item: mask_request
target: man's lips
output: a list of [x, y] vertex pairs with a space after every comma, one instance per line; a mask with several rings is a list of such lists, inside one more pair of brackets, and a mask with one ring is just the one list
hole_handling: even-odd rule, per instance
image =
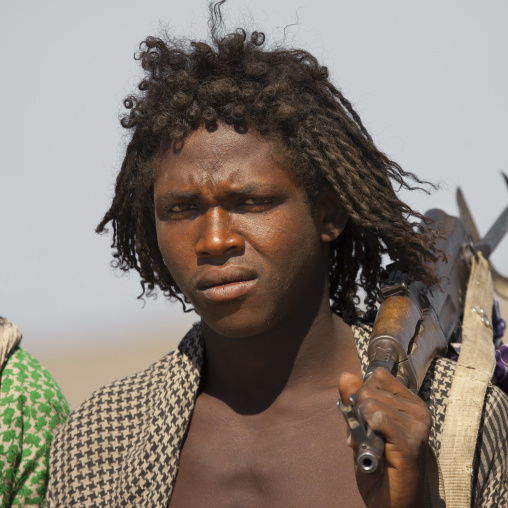
[[229, 267], [231, 268], [217, 269], [213, 269], [209, 270], [199, 278], [196, 285], [198, 290], [204, 290], [216, 286], [220, 286], [240, 282], [248, 281], [257, 278], [256, 274], [252, 270], [240, 267]]
[[198, 280], [196, 286], [199, 292], [204, 295], [207, 299], [218, 301], [231, 300], [244, 295], [255, 283], [257, 276], [252, 270], [241, 267], [230, 267], [221, 269], [212, 269], [203, 274]]

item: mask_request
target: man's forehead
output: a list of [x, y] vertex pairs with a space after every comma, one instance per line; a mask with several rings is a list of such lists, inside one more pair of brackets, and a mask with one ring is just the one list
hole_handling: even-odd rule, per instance
[[283, 150], [280, 142], [274, 137], [261, 134], [253, 128], [247, 129], [241, 131], [229, 125], [219, 124], [217, 128], [211, 129], [201, 127], [186, 137], [180, 140], [169, 140], [163, 145], [162, 158], [171, 157], [193, 161], [207, 161], [211, 164], [227, 158], [237, 158], [241, 156], [270, 156], [280, 157]]
[[195, 189], [198, 187], [223, 187], [228, 189], [231, 193], [238, 192], [252, 193], [256, 192], [274, 190], [276, 186], [271, 179], [269, 173], [264, 171], [257, 171], [256, 168], [234, 167], [228, 164], [218, 164], [214, 165], [200, 164], [195, 164], [191, 165], [185, 165], [176, 171], [173, 168], [165, 166], [160, 173], [158, 179], [160, 183], [165, 183], [168, 190], [173, 189], [180, 192], [185, 192], [189, 189]]
[[289, 186], [296, 186], [301, 188], [301, 184], [287, 165], [280, 162], [281, 156], [277, 156], [278, 143], [266, 136], [262, 136], [256, 131], [241, 133], [230, 127], [224, 126], [212, 132], [202, 129], [197, 131], [183, 140], [169, 144], [155, 176], [154, 189], [156, 198], [165, 195], [167, 200], [192, 198], [200, 196], [206, 199], [219, 199], [237, 196], [255, 195], [279, 193]]

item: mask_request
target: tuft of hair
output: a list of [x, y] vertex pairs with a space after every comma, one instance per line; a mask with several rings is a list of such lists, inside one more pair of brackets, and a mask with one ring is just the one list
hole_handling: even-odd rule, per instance
[[[108, 223], [112, 224], [113, 266], [123, 271], [137, 270], [141, 278], [142, 293], [139, 297], [156, 295], [158, 287], [167, 297], [179, 299], [185, 307], [186, 300], [165, 265], [157, 244], [153, 200], [153, 174], [164, 146], [170, 141], [182, 140], [200, 127], [214, 129], [220, 122], [241, 130], [252, 129], [278, 140], [286, 162], [301, 182], [311, 201], [323, 190], [335, 192], [350, 216], [345, 230], [331, 246], [329, 285], [332, 308], [349, 324], [357, 320], [371, 321], [375, 315], [384, 255], [428, 285], [438, 283], [430, 264], [441, 256], [432, 249], [439, 232], [421, 226], [431, 222], [398, 198], [394, 188], [427, 190], [434, 186], [405, 171], [377, 148], [352, 105], [329, 79], [328, 72], [307, 50], [266, 46], [264, 33], [239, 28], [230, 33], [223, 33], [222, 1], [210, 3], [209, 41], [200, 41], [169, 37], [147, 37], [141, 44], [137, 55], [145, 74], [138, 86], [139, 91], [123, 100], [127, 112], [121, 119], [121, 125], [132, 133], [117, 180], [112, 204], [97, 228], [98, 233], [104, 232]], [[363, 311], [359, 307], [359, 287], [365, 292]]]

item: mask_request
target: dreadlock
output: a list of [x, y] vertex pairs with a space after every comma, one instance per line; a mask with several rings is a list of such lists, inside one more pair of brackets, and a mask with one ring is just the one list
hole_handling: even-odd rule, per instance
[[[154, 296], [158, 287], [167, 297], [179, 299], [185, 305], [185, 299], [165, 265], [158, 247], [155, 226], [153, 198], [153, 174], [164, 143], [182, 140], [200, 127], [213, 128], [220, 122], [240, 129], [252, 128], [264, 135], [276, 135], [286, 161], [302, 184], [311, 202], [325, 189], [335, 191], [350, 217], [345, 229], [331, 246], [330, 297], [333, 309], [349, 324], [360, 318], [373, 319], [382, 269], [382, 258], [386, 253], [403, 270], [410, 270], [415, 277], [431, 285], [438, 281], [427, 263], [438, 259], [432, 248], [437, 234], [422, 227], [428, 220], [397, 197], [393, 185], [411, 190], [428, 184], [411, 173], [406, 172], [377, 148], [352, 105], [330, 81], [327, 68], [319, 64], [315, 57], [302, 49], [266, 48], [264, 33], [254, 31], [249, 34], [242, 28], [226, 35], [220, 35], [222, 1], [210, 4], [210, 42], [190, 41], [168, 37], [149, 37], [141, 43], [138, 58], [145, 73], [136, 93], [123, 100], [128, 113], [121, 118], [121, 125], [132, 133], [117, 180], [112, 205], [96, 229], [100, 234], [111, 221], [113, 229], [114, 266], [124, 271], [135, 269], [141, 275], [142, 295]], [[358, 310], [360, 286], [365, 292], [365, 311]]]

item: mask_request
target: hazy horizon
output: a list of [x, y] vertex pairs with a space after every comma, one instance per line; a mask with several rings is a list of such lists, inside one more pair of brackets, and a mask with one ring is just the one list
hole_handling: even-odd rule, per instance
[[[117, 0], [76, 4], [60, 0], [45, 4], [32, 1], [5, 4], [0, 25], [0, 53], [5, 74], [0, 84], [3, 115], [0, 153], [2, 196], [0, 203], [3, 237], [0, 270], [0, 314], [15, 322], [24, 334], [24, 346], [32, 352], [99, 347], [108, 339], [122, 344], [122, 329], [142, 339], [144, 333], [181, 332], [197, 319], [195, 315], [183, 316], [178, 304], [168, 305], [163, 298], [143, 304], [136, 297], [140, 291], [137, 274], [120, 278], [110, 270], [110, 237], [95, 235], [94, 229], [108, 207], [127, 138], [118, 121], [123, 98], [134, 89], [141, 73], [132, 56], [145, 36], [159, 33], [166, 24], [170, 34], [207, 37], [207, 1], [189, 0], [184, 7], [173, 2], [149, 0], [141, 4]], [[508, 191], [498, 171], [508, 172], [506, 141], [508, 137], [508, 72], [506, 64], [508, 4], [499, 1], [487, 4], [469, 1], [411, 3], [398, 0], [353, 2], [316, 0], [299, 2], [227, 1], [224, 11], [232, 29], [245, 19], [250, 26], [266, 30], [269, 41], [280, 41], [286, 33], [285, 45], [308, 49], [329, 67], [332, 78], [354, 104], [379, 147], [404, 168], [441, 185], [441, 190], [429, 196], [422, 193], [404, 193], [404, 198], [420, 212], [435, 206], [457, 215], [454, 192], [460, 184], [483, 235], [508, 203]], [[500, 272], [508, 275], [508, 243], [506, 239], [494, 254], [493, 261]]]

